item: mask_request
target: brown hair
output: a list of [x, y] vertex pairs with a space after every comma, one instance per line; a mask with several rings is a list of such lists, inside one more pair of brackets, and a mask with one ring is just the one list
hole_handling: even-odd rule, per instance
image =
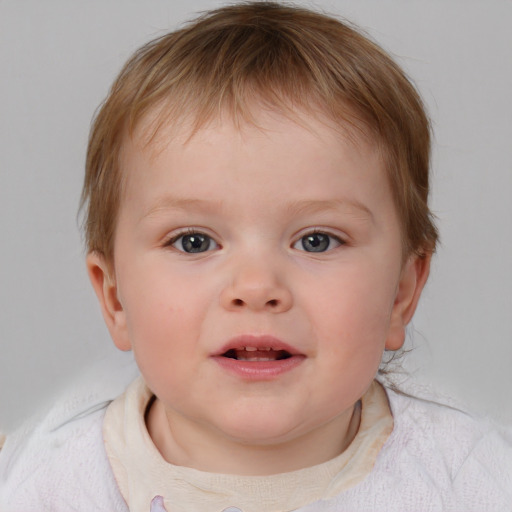
[[318, 109], [339, 125], [348, 123], [369, 132], [381, 149], [402, 227], [404, 254], [416, 253], [422, 255], [434, 251], [438, 235], [428, 207], [430, 142], [430, 126], [418, 93], [400, 68], [381, 48], [348, 24], [306, 9], [269, 2], [254, 2], [225, 7], [207, 13], [183, 28], [150, 42], [136, 52], [123, 68], [96, 116], [90, 134], [81, 204], [87, 210], [84, 225], [88, 250], [102, 253], [108, 262], [112, 262], [114, 235], [122, 188], [122, 171], [119, 164], [120, 151], [126, 134], [132, 132], [145, 114], [157, 111], [160, 121], [171, 124], [191, 115], [197, 128], [227, 109], [235, 119], [250, 119], [250, 105], [256, 103], [286, 112]]

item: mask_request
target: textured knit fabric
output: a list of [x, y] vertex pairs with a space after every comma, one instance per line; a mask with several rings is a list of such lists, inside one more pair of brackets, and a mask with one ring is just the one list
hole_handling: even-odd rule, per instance
[[347, 449], [339, 456], [323, 464], [290, 473], [258, 477], [215, 474], [169, 464], [160, 455], [149, 436], [144, 420], [144, 415], [152, 394], [140, 378], [130, 386], [125, 394], [114, 401], [108, 408], [104, 423], [104, 439], [116, 480], [131, 511], [147, 511], [154, 496], [163, 496], [165, 506], [174, 512], [219, 512], [231, 506], [241, 507], [244, 512], [272, 512], [278, 510], [294, 510], [323, 498], [333, 497], [362, 481], [371, 472], [378, 454], [392, 431], [393, 423], [385, 391], [379, 383], [374, 382], [363, 397], [359, 431]]
[[73, 511], [96, 512], [127, 512], [127, 507], [119, 491], [113, 475], [104, 449], [101, 429], [105, 407], [87, 409], [80, 415], [71, 419], [61, 417], [63, 410], [55, 411], [34, 429], [23, 429], [8, 437], [6, 442], [0, 453], [0, 512], [69, 512]]
[[[332, 497], [299, 508], [296, 512], [368, 512], [372, 511], [415, 512], [512, 512], [512, 434], [510, 430], [498, 429], [490, 424], [448, 407], [399, 395], [387, 390], [394, 421], [393, 431], [378, 455], [373, 470], [362, 481]], [[86, 400], [57, 405], [36, 428], [25, 428], [9, 436], [0, 454], [0, 512], [63, 512], [80, 511], [129, 512], [119, 490], [106, 454], [102, 434], [105, 406], [91, 404]], [[169, 502], [156, 497], [151, 504], [139, 512], [175, 512]], [[232, 503], [244, 512], [243, 503]]]
[[0, 512], [127, 512], [127, 507], [118, 489], [105, 453], [101, 429], [106, 406], [140, 374], [132, 358], [117, 358], [115, 367], [108, 359], [98, 361], [75, 379], [57, 399], [51, 408], [31, 419], [16, 431], [8, 435], [0, 454]]

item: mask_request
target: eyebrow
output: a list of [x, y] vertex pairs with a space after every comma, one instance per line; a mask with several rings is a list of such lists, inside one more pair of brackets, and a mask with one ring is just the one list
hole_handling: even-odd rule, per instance
[[221, 202], [204, 199], [183, 198], [171, 196], [164, 196], [157, 199], [155, 203], [141, 216], [141, 220], [155, 215], [162, 211], [173, 210], [182, 210], [193, 209], [208, 213], [219, 210], [222, 206]]
[[371, 222], [375, 223], [375, 218], [372, 211], [363, 203], [355, 199], [350, 198], [338, 198], [340, 199], [318, 200], [303, 200], [292, 202], [288, 207], [288, 209], [292, 215], [311, 214], [327, 211], [337, 210], [348, 207], [354, 209], [363, 214], [364, 217], [368, 217]]
[[[376, 221], [371, 210], [363, 203], [355, 199], [343, 198], [337, 199], [315, 200], [299, 200], [291, 202], [287, 207], [290, 216], [294, 216], [319, 213], [327, 211], [333, 211], [348, 207], [356, 210], [361, 213], [373, 223]], [[163, 196], [158, 199], [153, 206], [149, 209], [141, 216], [141, 220], [156, 215], [161, 211], [194, 209], [208, 214], [217, 211], [223, 207], [222, 202], [205, 199], [183, 198], [171, 196]]]

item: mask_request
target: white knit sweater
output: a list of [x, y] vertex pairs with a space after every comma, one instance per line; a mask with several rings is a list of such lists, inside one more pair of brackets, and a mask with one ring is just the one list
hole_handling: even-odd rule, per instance
[[[296, 510], [302, 512], [382, 511], [405, 512], [447, 511], [460, 512], [512, 512], [512, 430], [497, 428], [491, 424], [445, 406], [400, 395], [387, 390], [394, 419], [394, 430], [377, 457], [373, 470], [363, 481], [332, 498], [308, 504]], [[81, 402], [66, 402], [57, 406], [34, 428], [24, 428], [9, 436], [0, 454], [0, 512], [65, 512], [76, 511], [128, 512], [129, 508], [120, 493], [105, 451], [101, 428], [106, 406], [98, 405], [85, 407]], [[163, 511], [162, 502], [156, 499], [151, 508], [152, 512]], [[167, 512], [174, 512], [168, 505]]]

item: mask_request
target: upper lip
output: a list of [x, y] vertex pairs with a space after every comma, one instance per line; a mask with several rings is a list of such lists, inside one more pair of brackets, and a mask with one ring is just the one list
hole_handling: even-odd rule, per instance
[[221, 356], [231, 350], [242, 350], [250, 348], [258, 350], [267, 350], [271, 349], [275, 351], [285, 351], [292, 355], [303, 355], [301, 352], [292, 346], [271, 335], [262, 335], [246, 334], [233, 337], [220, 348], [220, 349], [211, 355], [216, 356]]

